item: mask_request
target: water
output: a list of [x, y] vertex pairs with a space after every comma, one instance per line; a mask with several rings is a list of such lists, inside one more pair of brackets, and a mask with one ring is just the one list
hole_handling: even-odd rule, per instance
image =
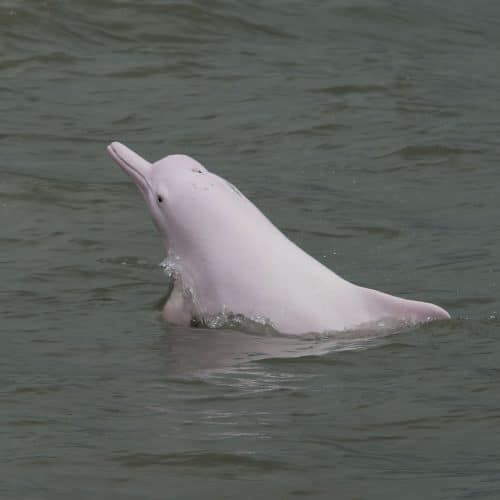
[[[0, 257], [1, 281], [0, 497], [5, 499], [172, 498], [496, 499], [500, 497], [500, 375], [499, 230], [500, 3], [488, 1], [411, 2], [380, 0], [298, 2], [273, 0], [191, 2], [95, 0], [56, 1], [4, 0], [0, 6]], [[365, 332], [338, 339], [292, 339], [237, 331], [171, 328], [161, 322], [158, 310], [168, 284], [158, 265], [164, 255], [148, 214], [132, 183], [105, 154], [105, 145], [116, 138], [152, 160], [174, 152], [188, 153], [237, 186], [291, 238], [311, 254], [349, 280], [398, 295], [436, 302], [451, 311], [453, 320], [409, 329], [383, 339]]]

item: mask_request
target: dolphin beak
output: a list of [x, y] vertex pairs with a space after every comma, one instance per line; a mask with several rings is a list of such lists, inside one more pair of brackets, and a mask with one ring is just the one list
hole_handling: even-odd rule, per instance
[[133, 180], [143, 195], [146, 196], [147, 192], [151, 191], [148, 180], [152, 169], [152, 164], [143, 158], [126, 146], [118, 142], [112, 142], [107, 148], [107, 150], [110, 155], [118, 164]]

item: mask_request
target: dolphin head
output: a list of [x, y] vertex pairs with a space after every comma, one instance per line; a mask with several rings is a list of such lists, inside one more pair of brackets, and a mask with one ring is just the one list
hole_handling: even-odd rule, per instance
[[174, 238], [179, 239], [176, 235], [180, 233], [181, 238], [188, 236], [188, 231], [200, 231], [203, 226], [203, 219], [206, 211], [198, 206], [199, 192], [207, 192], [214, 186], [214, 182], [224, 181], [214, 174], [209, 173], [205, 167], [189, 156], [177, 154], [170, 155], [154, 163], [150, 163], [126, 146], [118, 142], [112, 142], [107, 148], [108, 152], [117, 163], [132, 179], [137, 186], [148, 207], [154, 222], [163, 240], [166, 252], [168, 252]]

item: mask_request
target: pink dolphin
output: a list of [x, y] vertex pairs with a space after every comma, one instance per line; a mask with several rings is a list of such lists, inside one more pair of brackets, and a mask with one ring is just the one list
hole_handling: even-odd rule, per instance
[[433, 304], [404, 299], [352, 284], [337, 275], [299, 248], [274, 226], [259, 209], [226, 180], [209, 171], [194, 159], [184, 155], [170, 155], [152, 164], [119, 142], [114, 142], [108, 146], [108, 152], [135, 183], [145, 200], [162, 240], [174, 280], [173, 288], [163, 310], [163, 316], [170, 324], [189, 325], [193, 318], [200, 320], [227, 313], [240, 314], [250, 319], [267, 320], [280, 332], [291, 334], [346, 330], [377, 322], [392, 321], [412, 324], [451, 317], [445, 310]]

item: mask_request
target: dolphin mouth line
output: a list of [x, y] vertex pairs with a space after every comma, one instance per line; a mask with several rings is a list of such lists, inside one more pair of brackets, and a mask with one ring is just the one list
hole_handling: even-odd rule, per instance
[[135, 180], [139, 188], [146, 194], [146, 190], [152, 191], [151, 187], [148, 182], [145, 176], [136, 168], [132, 165], [116, 151], [112, 143], [106, 147], [109, 153], [115, 160], [124, 171]]

